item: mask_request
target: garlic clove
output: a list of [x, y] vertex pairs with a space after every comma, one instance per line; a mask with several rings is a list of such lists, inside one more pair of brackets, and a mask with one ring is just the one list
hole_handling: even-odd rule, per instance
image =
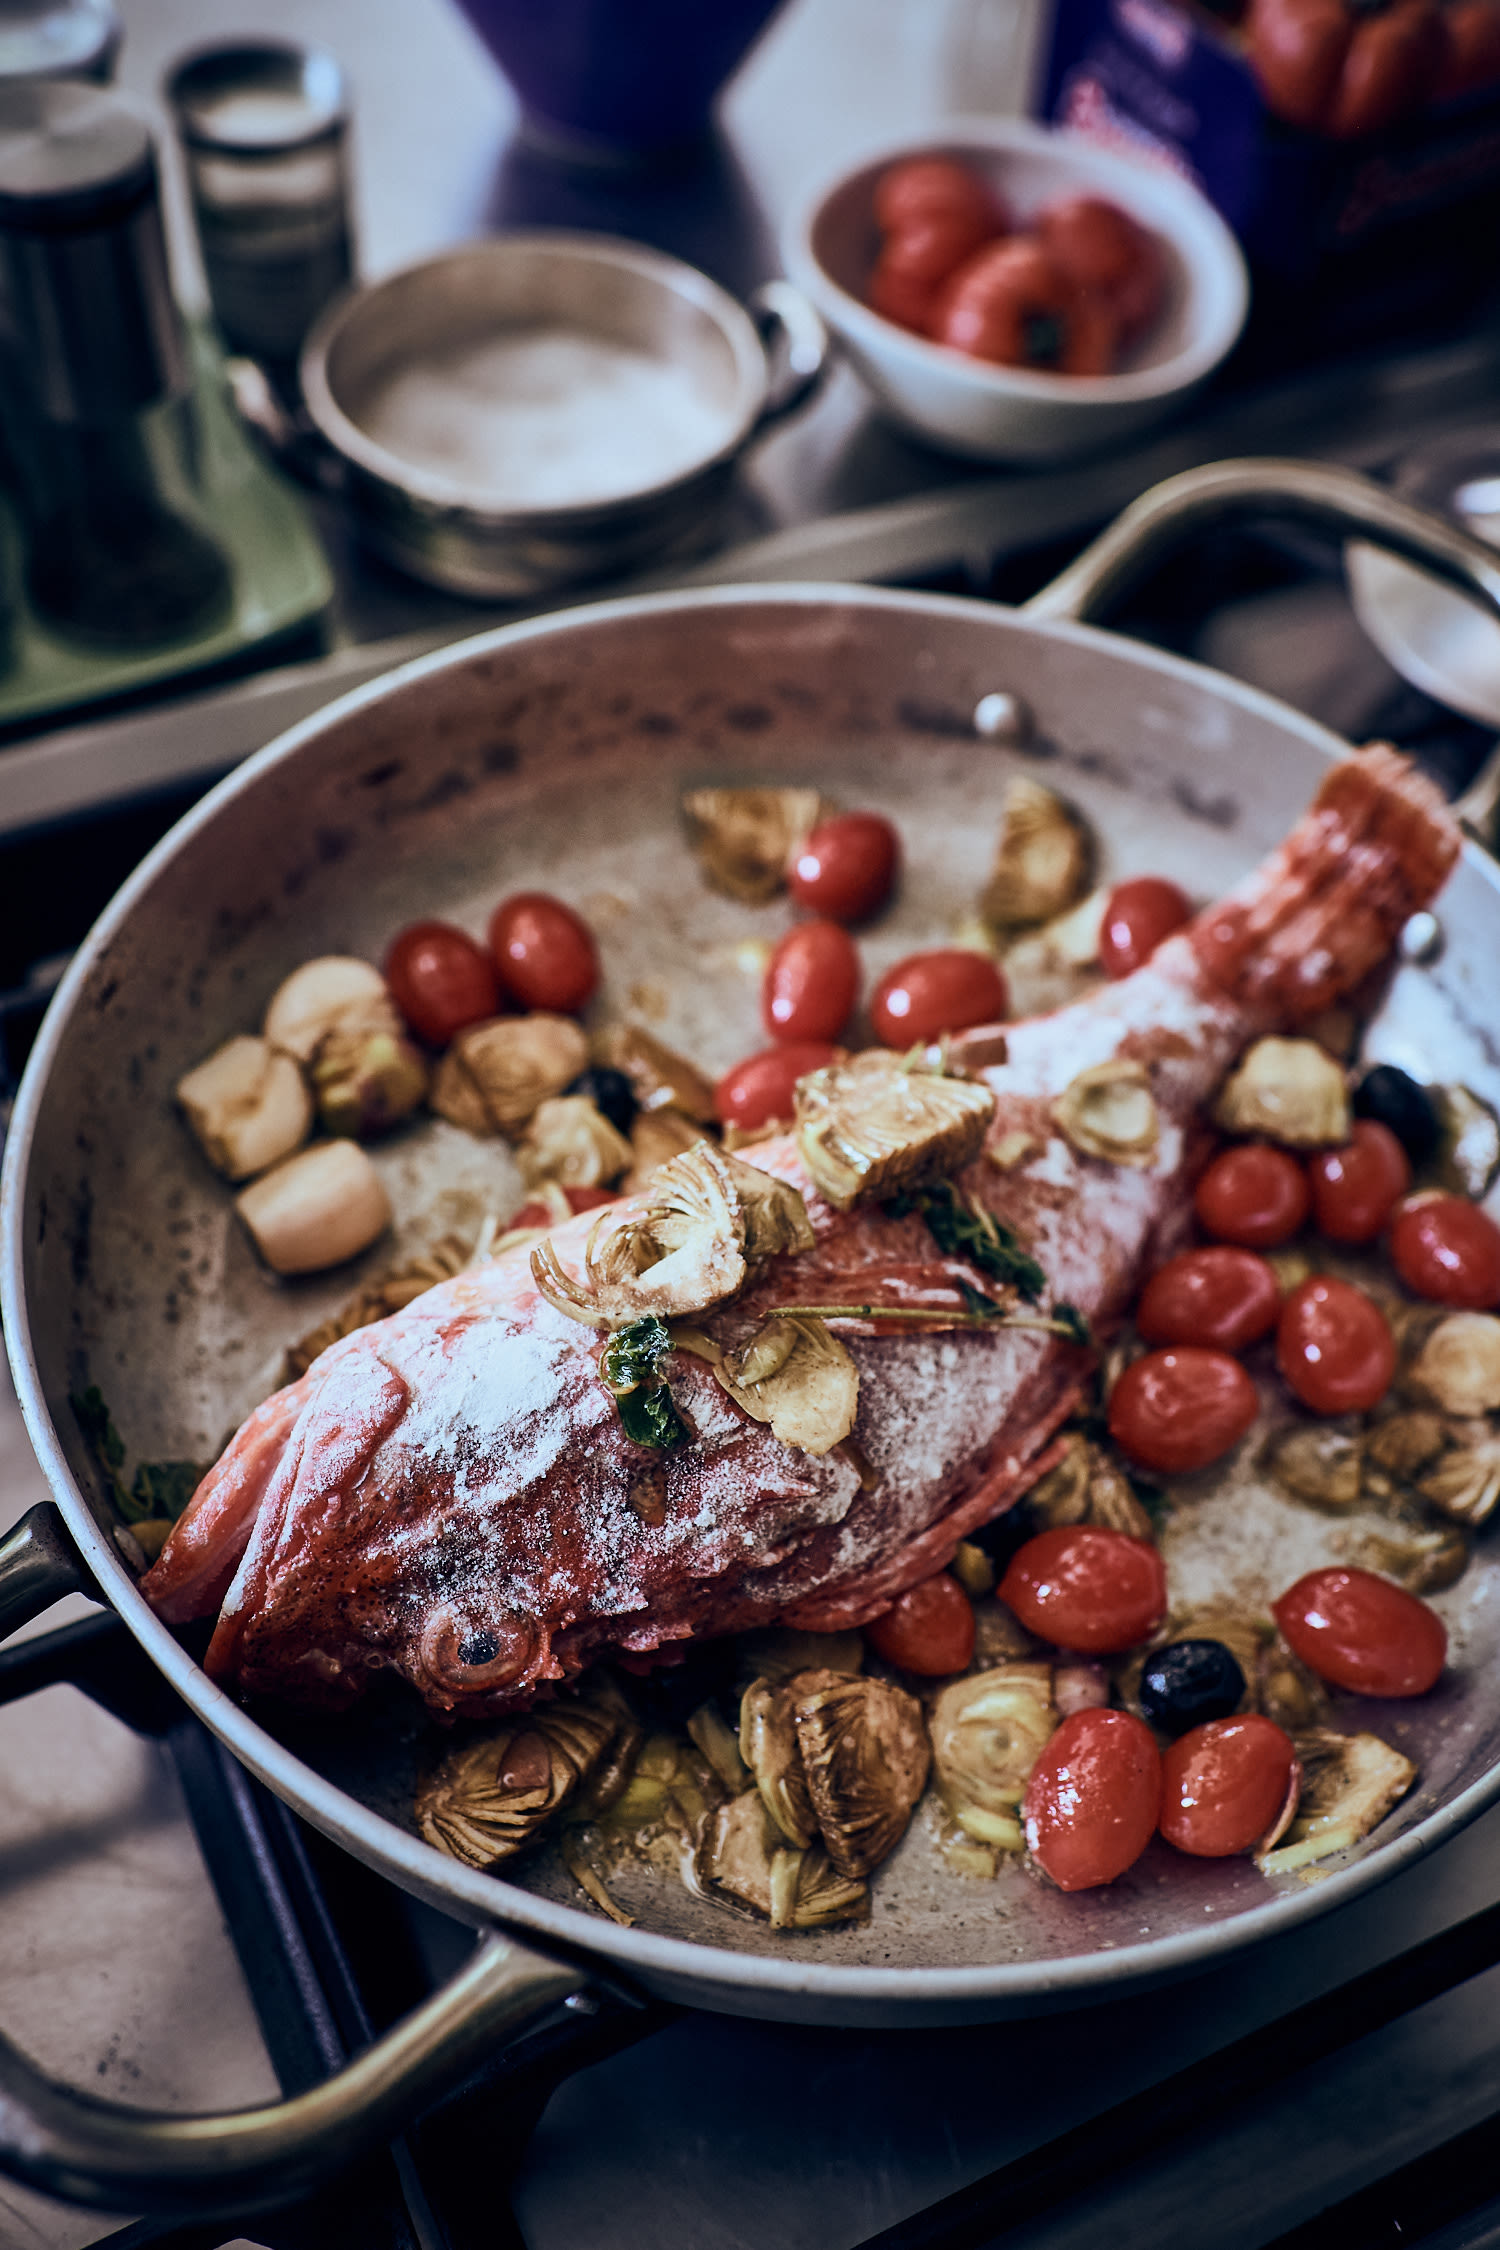
[[262, 1029], [265, 1040], [302, 1063], [308, 1063], [327, 1034], [352, 1018], [392, 1007], [384, 977], [371, 963], [354, 957], [326, 956], [304, 963], [281, 983], [268, 1006]]
[[342, 1263], [367, 1248], [392, 1221], [388, 1194], [365, 1150], [352, 1140], [340, 1139], [308, 1149], [276, 1166], [236, 1197], [236, 1208], [263, 1259], [276, 1273], [289, 1274], [316, 1272]]
[[262, 1039], [246, 1035], [232, 1039], [179, 1081], [175, 1095], [213, 1167], [232, 1181], [250, 1178], [292, 1153], [305, 1139], [312, 1123], [312, 1099], [297, 1064]]

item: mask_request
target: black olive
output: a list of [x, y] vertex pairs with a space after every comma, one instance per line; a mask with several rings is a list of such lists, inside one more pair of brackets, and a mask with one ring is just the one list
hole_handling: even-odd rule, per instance
[[1185, 1639], [1160, 1648], [1147, 1661], [1140, 1679], [1139, 1698], [1144, 1715], [1156, 1726], [1175, 1737], [1200, 1723], [1228, 1716], [1237, 1709], [1245, 1693], [1245, 1675], [1230, 1649], [1212, 1639]]
[[1427, 1092], [1405, 1072], [1392, 1065], [1376, 1065], [1366, 1072], [1352, 1095], [1353, 1115], [1383, 1123], [1401, 1143], [1414, 1168], [1426, 1163], [1436, 1151], [1440, 1132], [1439, 1121]]
[[638, 1104], [630, 1081], [622, 1071], [601, 1066], [587, 1068], [564, 1089], [568, 1095], [583, 1095], [592, 1101], [598, 1110], [620, 1133], [628, 1135], [636, 1115]]

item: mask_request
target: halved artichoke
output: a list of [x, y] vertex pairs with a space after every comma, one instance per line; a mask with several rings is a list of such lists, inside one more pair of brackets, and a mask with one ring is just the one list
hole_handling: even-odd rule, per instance
[[[775, 1437], [814, 1456], [825, 1455], [849, 1436], [857, 1414], [859, 1379], [854, 1359], [823, 1321], [811, 1316], [779, 1317], [766, 1323], [740, 1354], [720, 1355], [714, 1360], [716, 1376], [729, 1395], [755, 1420], [768, 1423]], [[709, 1340], [694, 1336], [682, 1336], [683, 1348], [699, 1351]], [[757, 1365], [767, 1370], [755, 1375]]]
[[809, 1928], [863, 1917], [868, 1910], [868, 1885], [840, 1876], [820, 1847], [804, 1851], [785, 1846], [757, 1791], [749, 1791], [716, 1809], [706, 1823], [696, 1859], [697, 1881], [711, 1895], [722, 1895], [768, 1919], [774, 1927]]
[[1290, 1148], [1309, 1149], [1345, 1143], [1350, 1135], [1350, 1106], [1345, 1073], [1321, 1045], [1312, 1040], [1265, 1037], [1252, 1044], [1222, 1088], [1214, 1112], [1216, 1122], [1230, 1133], [1261, 1134]]
[[802, 1849], [810, 1846], [820, 1833], [803, 1765], [796, 1723], [796, 1705], [800, 1689], [811, 1683], [837, 1684], [844, 1674], [818, 1670], [775, 1681], [760, 1677], [747, 1687], [741, 1699], [739, 1749], [768, 1814], [781, 1838]]
[[980, 903], [981, 918], [994, 930], [1009, 931], [1047, 922], [1073, 906], [1091, 886], [1095, 853], [1092, 835], [1079, 814], [1058, 795], [1023, 774], [1012, 779], [1007, 788], [995, 861]]
[[1500, 1123], [1493, 1108], [1468, 1088], [1458, 1084], [1432, 1087], [1428, 1091], [1438, 1118], [1439, 1142], [1436, 1175], [1440, 1187], [1477, 1201], [1484, 1196], [1500, 1167]]
[[628, 1078], [640, 1111], [649, 1114], [668, 1108], [698, 1123], [712, 1125], [716, 1116], [713, 1084], [698, 1068], [639, 1025], [629, 1024], [607, 1030], [596, 1043], [599, 1062], [622, 1073]]
[[1419, 1771], [1411, 1761], [1372, 1734], [1345, 1737], [1322, 1729], [1300, 1735], [1295, 1743], [1303, 1771], [1302, 1799], [1284, 1840], [1277, 1848], [1257, 1856], [1257, 1864], [1266, 1874], [1285, 1874], [1354, 1844], [1370, 1832], [1414, 1785]]
[[559, 1095], [543, 1100], [534, 1112], [519, 1151], [520, 1168], [528, 1187], [553, 1179], [567, 1186], [595, 1188], [615, 1182], [632, 1162], [632, 1146], [586, 1095]]
[[1500, 1437], [1486, 1421], [1466, 1421], [1448, 1426], [1451, 1443], [1441, 1457], [1415, 1480], [1415, 1488], [1425, 1502], [1456, 1523], [1475, 1529], [1488, 1521], [1500, 1503]]
[[1052, 1695], [1052, 1666], [1045, 1662], [1015, 1661], [952, 1682], [939, 1696], [930, 1716], [932, 1757], [940, 1793], [951, 1818], [972, 1838], [1007, 1850], [1021, 1851], [1024, 1841], [1018, 1814], [1033, 1767], [1059, 1720]]
[[1032, 1486], [1025, 1499], [1028, 1510], [1039, 1530], [1087, 1523], [1119, 1531], [1148, 1540], [1154, 1535], [1151, 1518], [1118, 1465], [1077, 1431], [1067, 1434], [1063, 1458]]
[[1294, 1426], [1276, 1435], [1267, 1449], [1266, 1466], [1275, 1481], [1296, 1499], [1323, 1510], [1339, 1513], [1356, 1507], [1362, 1496], [1362, 1435], [1333, 1422]]
[[818, 791], [810, 788], [708, 788], [687, 791], [682, 800], [696, 855], [711, 887], [747, 904], [765, 904], [783, 887], [791, 856], [828, 809]]
[[1159, 1117], [1146, 1064], [1116, 1057], [1081, 1071], [1052, 1105], [1053, 1120], [1072, 1145], [1082, 1153], [1109, 1162], [1136, 1168], [1148, 1167], [1155, 1155], [1159, 1137]]
[[931, 1754], [921, 1706], [912, 1695], [887, 1680], [806, 1673], [788, 1683], [794, 1701], [794, 1721], [812, 1810], [831, 1862], [838, 1873], [853, 1880], [866, 1876], [893, 1850], [905, 1832], [926, 1782]]
[[873, 1050], [815, 1072], [799, 1082], [795, 1097], [798, 1147], [818, 1188], [840, 1210], [877, 1202], [962, 1168], [978, 1155], [996, 1107], [994, 1094], [984, 1085], [909, 1066], [899, 1055], [883, 1050]]
[[418, 1825], [427, 1842], [481, 1871], [515, 1855], [533, 1841], [546, 1821], [573, 1797], [581, 1782], [600, 1764], [620, 1730], [619, 1712], [602, 1702], [580, 1699], [559, 1702], [516, 1718], [450, 1750], [419, 1783], [415, 1807]]
[[1479, 1416], [1500, 1408], [1500, 1318], [1481, 1311], [1457, 1311], [1442, 1319], [1424, 1340], [1406, 1378], [1411, 1389], [1445, 1413], [1460, 1416]]

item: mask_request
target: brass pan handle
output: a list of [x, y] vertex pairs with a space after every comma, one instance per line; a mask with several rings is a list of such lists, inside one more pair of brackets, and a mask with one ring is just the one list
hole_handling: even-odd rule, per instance
[[[109, 2103], [50, 2078], [0, 2034], [0, 2170], [45, 2194], [103, 2210], [226, 2217], [292, 2200], [340, 2169], [476, 2068], [493, 2048], [587, 1988], [587, 1973], [491, 1931], [446, 1986], [327, 2081], [290, 2099], [239, 2112], [187, 2116]], [[95, 1591], [54, 1503], [36, 1505], [0, 1542], [0, 1639], [68, 1593]]]

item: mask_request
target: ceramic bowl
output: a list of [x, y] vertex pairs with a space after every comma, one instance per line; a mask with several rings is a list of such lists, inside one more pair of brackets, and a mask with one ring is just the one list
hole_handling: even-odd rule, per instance
[[[1102, 448], [1178, 411], [1232, 348], [1246, 316], [1250, 285], [1238, 244], [1220, 217], [1192, 186], [1162, 166], [1104, 149], [1079, 136], [1020, 121], [956, 120], [941, 135], [884, 146], [822, 184], [806, 199], [787, 231], [783, 252], [788, 273], [817, 306], [865, 380], [895, 420], [946, 451], [989, 460], [1055, 460]], [[897, 161], [926, 154], [957, 158], [988, 179], [1022, 226], [1064, 197], [1086, 193], [1115, 202], [1162, 241], [1169, 269], [1167, 300], [1158, 320], [1116, 374], [1088, 378], [992, 364], [922, 338], [875, 313], [863, 299], [881, 245], [872, 205], [879, 177]]]

